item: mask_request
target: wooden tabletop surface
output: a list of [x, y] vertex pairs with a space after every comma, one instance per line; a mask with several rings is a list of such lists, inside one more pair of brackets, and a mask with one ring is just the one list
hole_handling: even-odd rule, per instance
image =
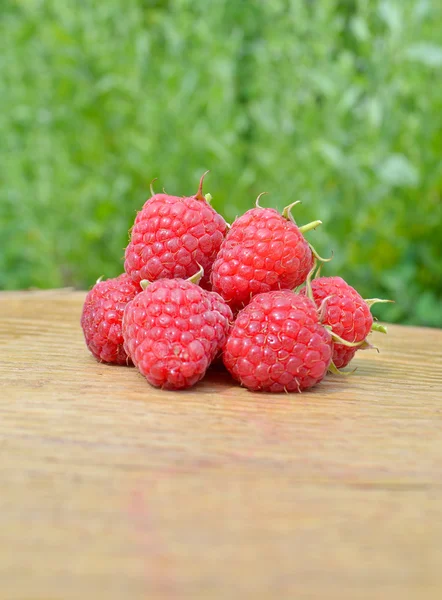
[[374, 334], [382, 352], [360, 351], [354, 363], [358, 370], [348, 378], [332, 376], [312, 391], [299, 395], [257, 395], [237, 387], [225, 372], [214, 372], [189, 392], [166, 392], [151, 388], [135, 369], [98, 364], [86, 350], [78, 322], [85, 293], [65, 291], [0, 293], [0, 598], [6, 600], [132, 600], [157, 598], [350, 599], [442, 599], [442, 331], [391, 326], [388, 335]]

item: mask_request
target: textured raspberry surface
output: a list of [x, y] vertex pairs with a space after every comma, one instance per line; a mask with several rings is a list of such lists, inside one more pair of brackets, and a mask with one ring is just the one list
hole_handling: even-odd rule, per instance
[[190, 387], [201, 379], [212, 361], [224, 347], [232, 318], [231, 310], [219, 295], [205, 290], [194, 284], [181, 279], [164, 279], [152, 283], [127, 306], [123, 320], [123, 332], [126, 350], [140, 371], [152, 385], [168, 389], [178, 389]]
[[142, 280], [154, 281], [164, 278], [187, 278], [197, 273], [200, 264], [205, 270], [201, 285], [206, 288], [209, 283], [211, 268], [227, 230], [225, 221], [205, 200], [194, 197], [179, 197], [162, 194], [157, 194], [146, 202], [141, 211], [137, 214], [125, 255], [125, 270], [137, 284]]
[[[324, 277], [312, 280], [312, 289], [315, 302], [319, 308], [325, 299], [322, 322], [331, 326], [333, 332], [345, 340], [351, 342], [359, 342], [365, 340], [370, 332], [373, 321], [369, 306], [355, 289], [348, 284], [340, 277]], [[349, 364], [358, 348], [351, 348], [335, 343], [333, 353], [333, 361], [337, 368], [342, 368]], [[306, 293], [304, 288], [301, 293]]]
[[123, 347], [122, 324], [123, 313], [126, 306], [142, 289], [125, 273], [118, 277], [97, 283], [89, 292], [86, 297], [81, 318], [81, 323], [88, 348], [97, 359], [104, 362], [120, 364], [126, 364], [130, 362]]
[[250, 390], [275, 392], [292, 391], [298, 392], [311, 387], [324, 378], [331, 360], [332, 348], [331, 334], [318, 322], [316, 306], [308, 298], [286, 290], [264, 293], [256, 296], [239, 314], [229, 335], [223, 355], [225, 365], [233, 376]]
[[259, 293], [280, 289], [292, 289], [302, 284], [313, 264], [312, 252], [309, 245], [294, 222], [286, 219], [273, 208], [255, 208], [248, 211], [234, 222], [223, 243], [213, 266], [211, 281], [213, 288], [228, 302], [234, 311], [247, 305], [251, 297]]

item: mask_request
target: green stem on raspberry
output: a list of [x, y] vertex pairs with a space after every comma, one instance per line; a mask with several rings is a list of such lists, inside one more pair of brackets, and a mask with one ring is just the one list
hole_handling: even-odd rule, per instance
[[198, 263], [197, 262], [199, 269], [195, 274], [188, 278], [187, 277], [187, 281], [188, 281], [197, 285], [198, 285], [204, 274], [204, 270], [202, 266]]
[[314, 298], [311, 284], [311, 280], [313, 279], [317, 264], [316, 260], [314, 260], [312, 269], [309, 272], [307, 276], [305, 284], [306, 288], [306, 294], [309, 299], [314, 303]]
[[204, 197], [208, 204], [211, 204], [211, 202], [213, 198], [211, 194], [209, 193], [208, 193], [204, 195]]
[[96, 284], [100, 283], [103, 279], [104, 276], [102, 275], [96, 280]]
[[203, 201], [206, 199], [202, 193], [204, 179], [208, 172], [209, 173], [211, 171], [207, 170], [202, 176], [200, 180], [199, 185], [197, 192], [194, 197], [195, 199]]
[[267, 195], [269, 193], [267, 192], [261, 192], [256, 199], [255, 203], [255, 207], [258, 208], [264, 208], [259, 204], [259, 200], [263, 195]]
[[364, 344], [365, 340], [358, 342], [350, 342], [346, 340], [345, 340], [333, 332], [332, 327], [328, 325], [323, 325], [325, 329], [326, 329], [331, 333], [332, 339], [335, 342], [351, 348], [358, 348], [362, 346]]
[[371, 299], [366, 299], [364, 300], [369, 307], [373, 306], [374, 304], [381, 303], [394, 303], [394, 301], [393, 300], [385, 299], [373, 298]]
[[143, 290], [144, 291], [152, 282], [146, 279], [140, 281], [140, 286]]
[[312, 245], [309, 242], [309, 246], [315, 259], [323, 263], [324, 262], [330, 262], [333, 258], [333, 251], [331, 257], [326, 259], [320, 256]]
[[[326, 307], [328, 300], [334, 296], [333, 294], [332, 294], [323, 299], [317, 311], [318, 315], [319, 322], [322, 324], [326, 315]], [[316, 273], [316, 277], [317, 275], [319, 273]]]
[[372, 325], [371, 327], [371, 331], [375, 331], [380, 332], [386, 334], [387, 332], [387, 327], [375, 321]]
[[311, 230], [313, 230], [317, 228], [318, 226], [322, 224], [322, 221], [321, 220], [317, 220], [312, 222], [311, 222], [303, 226], [299, 227], [299, 229], [303, 234]]
[[368, 343], [368, 339], [365, 339], [358, 350], [364, 350], [371, 349], [375, 350], [379, 353], [380, 352], [378, 347], [373, 345], [369, 342]]
[[286, 219], [291, 221], [296, 224], [294, 219], [291, 213], [291, 209], [295, 206], [301, 203], [303, 203], [299, 200], [298, 200], [285, 207], [282, 212], [282, 216]]
[[356, 370], [356, 368], [350, 371], [343, 371], [337, 368], [333, 361], [332, 360], [328, 368], [328, 371], [333, 374], [346, 377], [352, 375]]
[[157, 181], [158, 178], [153, 178], [155, 179], [151, 180], [150, 184], [149, 188], [150, 186], [150, 191], [152, 196], [156, 195], [155, 194], [153, 187], [153, 183], [156, 181]]

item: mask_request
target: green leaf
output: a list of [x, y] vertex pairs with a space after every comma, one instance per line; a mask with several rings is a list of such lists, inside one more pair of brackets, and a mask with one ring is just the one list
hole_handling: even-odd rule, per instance
[[370, 32], [366, 20], [359, 16], [356, 16], [352, 18], [350, 25], [352, 31], [356, 38], [362, 41], [367, 41], [370, 37]]
[[417, 43], [409, 47], [406, 51], [405, 55], [410, 60], [418, 62], [427, 66], [436, 68], [442, 66], [442, 46], [426, 42], [420, 42], [422, 43]]
[[379, 178], [384, 182], [392, 186], [405, 187], [412, 187], [417, 185], [419, 181], [419, 172], [409, 160], [402, 154], [392, 154], [378, 167], [377, 173]]
[[402, 24], [402, 17], [401, 13], [397, 4], [391, 0], [383, 0], [379, 5], [378, 12], [380, 17], [384, 21], [391, 31], [395, 33], [400, 31]]

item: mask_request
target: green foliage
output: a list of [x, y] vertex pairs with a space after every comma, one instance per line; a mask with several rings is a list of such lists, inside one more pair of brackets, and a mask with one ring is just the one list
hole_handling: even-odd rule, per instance
[[280, 208], [298, 198], [304, 201], [294, 212], [301, 224], [320, 217], [324, 226], [307, 235], [322, 256], [334, 251], [335, 257], [324, 272], [341, 274], [365, 295], [394, 298], [397, 304], [375, 308], [375, 314], [397, 322], [442, 326], [442, 44], [442, 4], [437, 0], [250, 0], [246, 2], [222, 0], [114, 0], [66, 3], [56, 0], [2, 0], [0, 15], [0, 289], [73, 285], [88, 288], [99, 275], [114, 276], [122, 270], [122, 257], [132, 219], [148, 195], [149, 180], [159, 177], [158, 187], [179, 195], [194, 193], [203, 170], [210, 169], [205, 191], [213, 194], [215, 206], [229, 219], [251, 207], [257, 194], [266, 189], [265, 202]]

